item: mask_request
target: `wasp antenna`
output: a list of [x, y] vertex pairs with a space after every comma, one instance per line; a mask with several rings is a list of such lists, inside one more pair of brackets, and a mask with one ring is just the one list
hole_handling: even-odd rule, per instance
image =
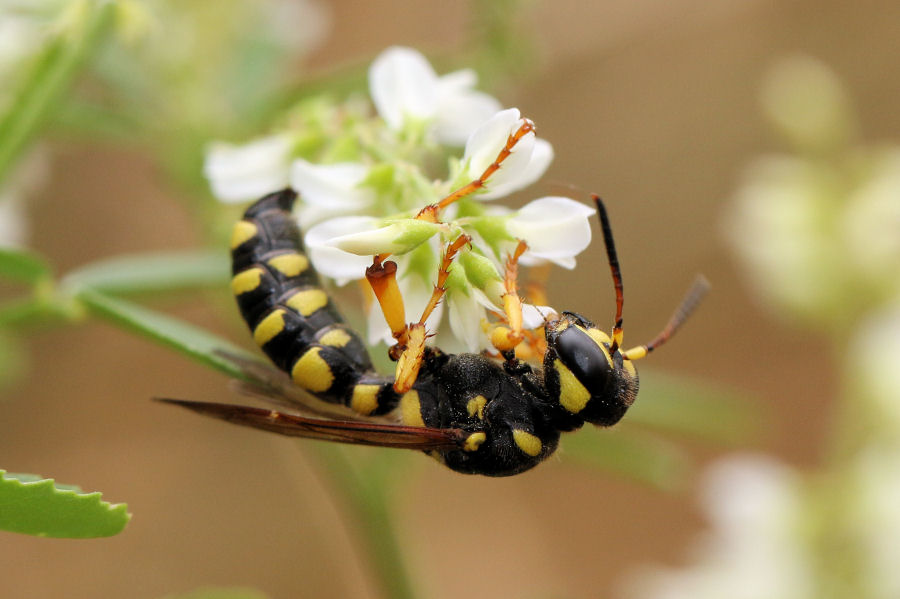
[[624, 299], [622, 278], [610, 222], [605, 206], [601, 198], [596, 194], [592, 194], [592, 198], [597, 208], [609, 264], [614, 284], [616, 296], [616, 314], [612, 334], [612, 342], [610, 348], [611, 354], [617, 350], [622, 340], [623, 334], [623, 305]]
[[664, 328], [654, 339], [645, 345], [630, 349], [623, 354], [626, 359], [640, 359], [670, 339], [674, 334], [695, 310], [710, 288], [710, 282], [702, 275], [698, 275]]

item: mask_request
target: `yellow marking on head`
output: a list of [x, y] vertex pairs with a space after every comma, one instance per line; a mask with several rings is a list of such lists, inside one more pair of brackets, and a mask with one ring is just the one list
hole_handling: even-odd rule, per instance
[[467, 402], [467, 410], [469, 417], [477, 416], [478, 420], [483, 420], [484, 416], [484, 408], [488, 400], [482, 395], [478, 395]]
[[305, 256], [299, 253], [293, 252], [274, 257], [267, 261], [270, 266], [287, 277], [291, 277], [296, 276], [307, 270], [309, 266], [309, 259]]
[[272, 339], [284, 330], [285, 325], [284, 320], [285, 310], [281, 309], [275, 309], [262, 320], [253, 331], [254, 340], [259, 347], [263, 346]]
[[296, 384], [311, 392], [323, 392], [328, 390], [334, 381], [334, 375], [329, 365], [321, 356], [322, 347], [313, 347], [301, 356], [292, 368], [291, 377]]
[[421, 404], [418, 392], [414, 390], [410, 390], [403, 395], [400, 400], [400, 412], [401, 420], [404, 425], [424, 427], [425, 425], [421, 412]]
[[258, 267], [253, 267], [239, 273], [232, 278], [231, 285], [232, 291], [234, 295], [239, 296], [247, 292], [253, 291], [259, 286], [261, 277], [264, 273], [262, 269]]
[[469, 435], [466, 439], [463, 446], [463, 450], [469, 452], [476, 451], [480, 446], [486, 439], [486, 432], [477, 432]]
[[350, 407], [359, 414], [368, 415], [372, 413], [378, 406], [377, 395], [381, 385], [373, 384], [358, 384], [353, 389]]
[[340, 328], [335, 328], [322, 335], [317, 341], [322, 345], [340, 348], [346, 346], [352, 339], [351, 335], [346, 331]]
[[610, 367], [613, 368], [613, 362], [609, 352], [609, 347], [611, 340], [605, 332], [597, 328], [585, 329], [578, 327], [580, 329], [584, 331], [599, 347], [605, 356]]
[[244, 243], [254, 237], [258, 234], [258, 227], [253, 223], [248, 221], [242, 220], [234, 224], [230, 244], [230, 248], [233, 250], [237, 248]]
[[570, 324], [569, 320], [561, 318], [552, 326], [552, 330], [557, 333], [560, 333], [566, 329]]
[[304, 317], [308, 317], [319, 309], [325, 306], [328, 302], [328, 296], [322, 289], [306, 289], [295, 293], [287, 299], [285, 303]]
[[623, 362], [623, 367], [626, 372], [633, 378], [637, 377], [637, 372], [635, 367], [633, 363], [630, 359], [624, 359]]
[[568, 368], [559, 360], [559, 359], [555, 359], [553, 365], [559, 375], [560, 395], [559, 401], [561, 405], [571, 413], [576, 414], [583, 410], [590, 398], [590, 393]]
[[526, 454], [533, 457], [538, 456], [542, 450], [542, 444], [539, 438], [536, 436], [523, 430], [517, 429], [513, 429], [513, 437], [514, 441], [520, 450]]
[[598, 345], [609, 345], [611, 341], [610, 337], [603, 331], [597, 328], [592, 328], [588, 329], [585, 329], [586, 334], [592, 338]]

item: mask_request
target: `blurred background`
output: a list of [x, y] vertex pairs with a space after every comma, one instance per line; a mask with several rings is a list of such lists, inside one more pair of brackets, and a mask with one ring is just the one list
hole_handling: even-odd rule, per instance
[[[266, 132], [259, 105], [247, 100], [247, 118], [212, 102], [227, 43], [175, 43], [214, 31], [230, 31], [257, 50], [268, 40], [258, 27], [272, 27], [282, 53], [284, 78], [325, 88], [335, 72], [363, 71], [387, 45], [410, 45], [430, 55], [440, 73], [465, 65], [486, 18], [509, 21], [508, 55], [482, 66], [481, 86], [535, 121], [540, 135], [552, 142], [557, 156], [537, 192], [551, 195], [568, 183], [603, 195], [610, 210], [624, 276], [626, 332], [632, 343], [648, 340], [660, 329], [696, 272], [705, 273], [714, 290], [677, 338], [642, 365], [644, 372], [680, 375], [745, 398], [761, 424], [752, 435], [721, 443], [680, 439], [677, 445], [696, 462], [674, 491], [663, 491], [607, 469], [585, 468], [563, 454], [525, 475], [499, 480], [460, 476], [413, 455], [403, 461], [410, 474], [392, 493], [399, 542], [421, 597], [682, 597], [642, 585], [667, 569], [697, 568], [697, 539], [715, 535], [716, 520], [697, 501], [707, 465], [730, 453], [751, 451], [771, 456], [790, 478], [795, 500], [830, 514], [833, 475], [863, 443], [874, 418], [846, 431], [862, 386], [857, 348], [872, 348], [872, 359], [896, 356], [855, 338], [866, 316], [896, 303], [895, 289], [854, 283], [827, 257], [844, 246], [827, 240], [844, 226], [821, 225], [825, 243], [810, 250], [822, 276], [864, 299], [844, 300], [831, 295], [825, 310], [814, 293], [787, 299], [764, 282], [792, 284], [804, 276], [772, 271], [753, 249], [795, 247], [800, 235], [775, 214], [771, 226], [747, 204], [775, 175], [758, 167], [760, 157], [777, 153], [816, 161], [839, 145], [854, 156], [852, 170], [868, 172], [861, 148], [886, 146], [900, 139], [900, 4], [889, 1], [765, 1], [761, 0], [597, 2], [323, 2], [259, 2], [258, 11], [276, 11], [241, 33], [234, 21], [242, 3], [147, 3], [146, 12], [160, 20], [148, 39], [110, 41], [92, 68], [133, 82], [132, 96], [112, 95], [91, 76], [72, 84], [100, 110], [110, 103], [145, 102], [143, 121], [77, 127], [73, 108], [48, 124], [10, 176], [33, 179], [20, 205], [25, 224], [22, 244], [45, 255], [58, 274], [106, 256], [204, 246], [210, 238], [210, 203], [201, 175], [202, 144], [215, 138], [239, 141]], [[148, 401], [158, 394], [217, 401], [229, 393], [226, 378], [147, 340], [91, 318], [81, 324], [51, 322], [7, 333], [18, 340], [4, 361], [17, 366], [0, 395], [0, 466], [104, 491], [105, 500], [127, 502], [134, 517], [122, 535], [96, 540], [45, 539], [0, 532], [0, 569], [7, 597], [160, 597], [206, 586], [255, 588], [271, 597], [384, 597], [357, 530], [366, 524], [344, 509], [310, 445], [194, 417]], [[821, 143], [797, 141], [762, 94], [774, 67], [796, 54], [816, 58], [810, 91], [825, 77], [823, 102], [847, 106], [852, 131]], [[606, 322], [615, 311], [603, 246], [595, 242], [572, 272], [555, 270], [548, 286], [552, 304]], [[226, 289], [161, 298], [153, 306], [250, 346]], [[890, 556], [896, 541], [861, 541], [861, 526], [803, 536], [811, 564], [867, 560], [858, 543]], [[871, 236], [900, 235], [900, 222], [889, 201]], [[861, 570], [847, 573], [847, 597], [896, 597], [889, 586], [855, 594]], [[876, 283], [897, 272], [888, 247], [887, 268], [870, 276]], [[723, 585], [734, 593], [693, 596], [745, 597], [739, 579]], [[799, 109], [800, 116], [820, 105], [814, 93]], [[628, 421], [611, 431], [589, 431], [597, 435], [628, 434]], [[265, 97], [266, 80], [245, 83]], [[239, 69], [274, 67], [248, 59]], [[900, 186], [885, 192], [900, 205]], [[820, 530], [806, 520], [789, 528]], [[894, 430], [877, 430], [890, 446]]]

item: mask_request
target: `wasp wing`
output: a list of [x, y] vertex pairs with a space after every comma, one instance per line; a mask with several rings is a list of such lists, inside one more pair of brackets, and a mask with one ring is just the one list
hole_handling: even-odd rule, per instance
[[268, 409], [246, 406], [165, 398], [155, 398], [159, 401], [183, 407], [204, 415], [214, 417], [232, 423], [277, 433], [288, 436], [308, 438], [351, 444], [420, 450], [458, 449], [463, 446], [465, 438], [463, 431], [455, 428], [445, 429], [418, 427], [359, 421], [331, 420], [305, 417]]

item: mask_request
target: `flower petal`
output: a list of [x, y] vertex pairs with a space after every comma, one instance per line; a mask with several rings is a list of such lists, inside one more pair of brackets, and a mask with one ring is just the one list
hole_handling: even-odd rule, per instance
[[438, 109], [438, 78], [430, 64], [422, 54], [411, 48], [395, 46], [387, 49], [376, 58], [369, 70], [369, 82], [370, 94], [377, 111], [391, 129], [397, 130], [403, 127], [405, 117], [426, 118], [434, 117]]
[[512, 235], [527, 242], [529, 247], [525, 255], [523, 263], [536, 259], [549, 260], [567, 268], [575, 267], [574, 257], [589, 245], [591, 238], [591, 228], [587, 218], [594, 214], [594, 209], [565, 197], [550, 196], [533, 201], [518, 211], [507, 223], [507, 229]]
[[214, 195], [223, 202], [241, 202], [255, 199], [273, 191], [286, 187], [288, 183], [289, 162], [292, 140], [289, 135], [275, 135], [254, 140], [244, 145], [236, 145], [220, 142], [212, 144], [207, 151], [204, 166], [204, 173], [210, 183]]
[[462, 147], [473, 132], [493, 115], [501, 111], [502, 106], [498, 100], [488, 94], [472, 89], [477, 81], [474, 71], [467, 69], [444, 75], [438, 81], [438, 106], [433, 131], [436, 138], [440, 143]]
[[314, 164], [302, 159], [295, 159], [290, 166], [290, 183], [301, 195], [303, 202], [343, 212], [348, 212], [358, 210], [371, 204], [374, 200], [374, 194], [371, 190], [359, 187], [370, 171], [366, 165], [359, 163]]
[[511, 108], [497, 113], [478, 127], [470, 136], [466, 143], [463, 160], [464, 163], [468, 162], [468, 168], [472, 178], [480, 176], [486, 168], [493, 163], [500, 151], [504, 146], [511, 132], [517, 129], [521, 120], [519, 109]]
[[338, 285], [343, 285], [352, 280], [363, 278], [367, 267], [371, 264], [371, 257], [355, 255], [326, 244], [332, 239], [349, 232], [370, 230], [378, 226], [378, 219], [363, 216], [335, 218], [325, 221], [309, 229], [304, 237], [308, 254], [318, 272], [323, 275], [335, 279]]
[[482, 321], [485, 317], [485, 308], [476, 298], [474, 292], [468, 296], [461, 291], [452, 289], [447, 292], [447, 302], [449, 314], [449, 323], [455, 338], [461, 342], [467, 351], [474, 352], [488, 346], [489, 341], [482, 328]]
[[537, 306], [532, 304], [524, 303], [522, 305], [523, 327], [526, 329], [536, 329], [544, 326], [546, 320], [552, 316], [558, 314], [554, 308], [547, 306]]

